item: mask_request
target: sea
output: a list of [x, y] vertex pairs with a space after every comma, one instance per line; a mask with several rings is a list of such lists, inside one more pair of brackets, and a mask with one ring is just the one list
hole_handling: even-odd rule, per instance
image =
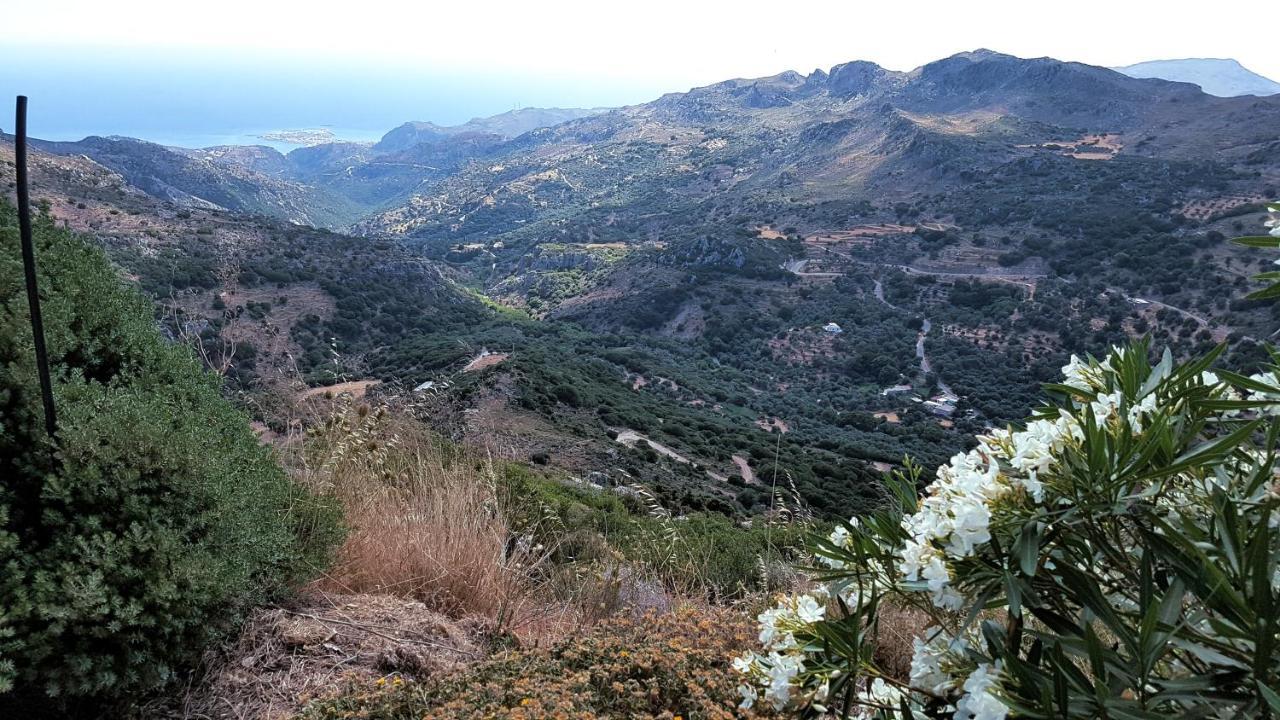
[[10, 104], [17, 93], [29, 96], [29, 135], [45, 140], [78, 140], [90, 135], [131, 137], [177, 147], [194, 148], [222, 145], [269, 145], [285, 152], [299, 145], [261, 139], [261, 135], [279, 131], [327, 128], [340, 140], [371, 142], [405, 122], [428, 120], [445, 126], [522, 107], [591, 107], [616, 106], [651, 100], [659, 94], [655, 89], [627, 86], [604, 79], [586, 81], [569, 77], [533, 77], [455, 68], [373, 65], [333, 60], [149, 50], [0, 46], [0, 129], [12, 131]]
[[[143, 128], [105, 133], [97, 130], [87, 129], [82, 130], [66, 129], [40, 135], [40, 139], [60, 141], [79, 140], [92, 135], [115, 135], [140, 139], [170, 147], [195, 149], [219, 146], [237, 145], [244, 146], [267, 146], [285, 154], [300, 147], [305, 147], [304, 143], [288, 142], [267, 137], [293, 131], [328, 130], [336, 141], [376, 143], [389, 129], [367, 129], [345, 128], [319, 125], [314, 126], [291, 128], [233, 128], [223, 132], [173, 132]], [[37, 125], [31, 133], [34, 137], [40, 131]]]

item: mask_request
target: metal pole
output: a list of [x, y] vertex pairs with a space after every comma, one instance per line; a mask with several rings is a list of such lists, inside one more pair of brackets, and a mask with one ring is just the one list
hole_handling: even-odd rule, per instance
[[56, 432], [56, 420], [38, 290], [32, 233], [27, 158], [27, 97], [19, 95], [16, 100], [15, 139], [15, 155], [17, 175], [17, 194], [20, 232], [27, 292], [39, 379], [43, 402], [46, 430], [52, 442]]

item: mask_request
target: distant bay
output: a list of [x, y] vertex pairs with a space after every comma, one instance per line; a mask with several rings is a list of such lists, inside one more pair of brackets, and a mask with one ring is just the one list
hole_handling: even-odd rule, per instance
[[[134, 132], [115, 132], [110, 134], [135, 138], [167, 146], [193, 149], [229, 145], [254, 145], [271, 147], [284, 154], [305, 145], [300, 142], [288, 142], [277, 139], [267, 139], [263, 137], [301, 129], [271, 128], [267, 129], [233, 129], [226, 132], [182, 133], [140, 129]], [[389, 128], [363, 130], [359, 129], [326, 127], [308, 128], [329, 130], [338, 141], [357, 142], [377, 142]], [[37, 133], [40, 139], [58, 141], [76, 141], [92, 135], [103, 135], [100, 131], [63, 131], [51, 133]]]

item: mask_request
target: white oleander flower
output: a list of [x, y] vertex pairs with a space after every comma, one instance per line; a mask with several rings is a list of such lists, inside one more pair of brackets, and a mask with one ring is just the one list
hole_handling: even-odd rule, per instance
[[1074, 354], [1070, 358], [1069, 363], [1061, 368], [1064, 378], [1063, 384], [1086, 391], [1094, 389], [1093, 384], [1095, 373], [1091, 367]]
[[1134, 433], [1141, 433], [1145, 427], [1144, 423], [1147, 416], [1155, 412], [1158, 408], [1157, 400], [1154, 393], [1149, 393], [1138, 402], [1130, 406], [1127, 415], [1127, 419]]
[[772, 702], [775, 708], [781, 711], [791, 700], [791, 688], [796, 676], [804, 670], [803, 660], [797, 655], [782, 655], [775, 651], [770, 653], [767, 659], [767, 671], [769, 682], [765, 694]]
[[1008, 713], [1008, 708], [991, 690], [997, 686], [997, 678], [1000, 668], [1000, 662], [994, 665], [980, 664], [965, 681], [963, 687], [965, 694], [956, 705], [955, 720], [1004, 720]]
[[795, 613], [797, 618], [802, 622], [811, 624], [821, 621], [825, 614], [825, 607], [821, 604], [811, 595], [802, 595], [795, 599]]
[[952, 639], [938, 628], [929, 628], [923, 634], [930, 639], [926, 641], [918, 637], [913, 639], [913, 653], [910, 668], [910, 686], [938, 694], [944, 693], [955, 685], [955, 679], [944, 671], [942, 663], [954, 649], [963, 649], [963, 643]]
[[1111, 393], [1101, 393], [1097, 395], [1094, 401], [1089, 404], [1094, 415], [1095, 421], [1098, 427], [1103, 427], [1112, 415], [1116, 413], [1123, 399], [1123, 395], [1119, 390]]
[[898, 688], [888, 684], [881, 678], [875, 678], [860, 695], [860, 700], [865, 703], [880, 707], [898, 708], [903, 698], [903, 693]]
[[952, 505], [952, 512], [954, 519], [954, 525], [947, 548], [953, 557], [967, 557], [972, 555], [976, 546], [987, 543], [991, 537], [989, 530], [991, 511], [981, 498], [972, 496], [961, 496], [954, 499]]
[[754, 686], [747, 684], [743, 684], [738, 687], [738, 691], [742, 699], [739, 704], [739, 708], [744, 709], [751, 709], [759, 696], [758, 692]]
[[920, 579], [920, 573], [924, 567], [929, 562], [929, 558], [937, 553], [936, 549], [926, 542], [921, 542], [913, 539], [905, 542], [899, 553], [900, 559], [900, 570], [907, 580], [915, 581]]
[[788, 613], [784, 607], [774, 607], [761, 612], [757, 617], [760, 628], [758, 639], [761, 644], [768, 648], [776, 647], [781, 644], [786, 644], [786, 637], [791, 634], [784, 628], [779, 627], [780, 621], [784, 621]]

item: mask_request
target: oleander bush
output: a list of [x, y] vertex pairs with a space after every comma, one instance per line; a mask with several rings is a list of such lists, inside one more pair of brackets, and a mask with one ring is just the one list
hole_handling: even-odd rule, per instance
[[[916, 472], [899, 474], [892, 508], [843, 524], [813, 546], [821, 562], [815, 592], [786, 597], [760, 616], [762, 651], [747, 653], [735, 663], [748, 680], [741, 688], [747, 706], [763, 695], [771, 704], [846, 717], [1031, 718], [1270, 717], [1280, 713], [1280, 640], [1277, 610], [1280, 599], [1280, 488], [1275, 463], [1280, 424], [1280, 366], [1251, 377], [1210, 369], [1217, 354], [1176, 365], [1167, 354], [1153, 367], [1141, 346], [1115, 350], [1101, 360], [1072, 358], [1061, 384], [1048, 386], [1049, 401], [1023, 426], [993, 430], [941, 468], [921, 499], [916, 498]], [[883, 607], [911, 607], [933, 622], [916, 640], [908, 674], [890, 673], [873, 661]]]
[[169, 682], [252, 606], [277, 594], [324, 563], [338, 532], [336, 510], [293, 485], [250, 429], [246, 418], [221, 396], [218, 379], [202, 369], [186, 347], [161, 338], [149, 302], [124, 285], [101, 252], [41, 214], [34, 230], [57, 413], [57, 440], [46, 437], [13, 207], [0, 201], [0, 548], [0, 705], [105, 715], [117, 700], [130, 699]]

